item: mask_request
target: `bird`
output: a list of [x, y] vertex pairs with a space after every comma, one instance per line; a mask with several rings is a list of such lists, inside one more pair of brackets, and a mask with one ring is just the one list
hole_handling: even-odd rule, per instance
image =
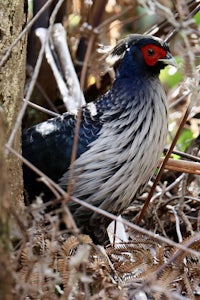
[[[73, 180], [74, 184], [71, 195], [116, 215], [121, 214], [142, 191], [149, 180], [152, 176], [164, 149], [168, 128], [168, 120], [167, 97], [159, 78], [160, 71], [168, 65], [176, 66], [176, 61], [170, 51], [168, 44], [163, 40], [154, 36], [138, 34], [130, 34], [116, 44], [110, 51], [107, 61], [112, 63], [115, 73], [115, 77], [112, 84], [107, 92], [81, 108], [81, 118], [78, 139], [76, 158], [73, 164]], [[48, 120], [25, 130], [22, 139], [22, 153], [25, 158], [65, 189], [69, 178], [69, 171], [77, 117], [66, 112], [62, 115]], [[70, 200], [68, 205], [78, 226], [82, 232], [90, 234], [97, 243], [104, 243], [106, 236], [106, 228], [111, 220]], [[32, 196], [41, 189], [42, 183], [38, 189], [33, 187], [36, 183], [36, 175], [24, 164], [24, 177], [25, 187]]]

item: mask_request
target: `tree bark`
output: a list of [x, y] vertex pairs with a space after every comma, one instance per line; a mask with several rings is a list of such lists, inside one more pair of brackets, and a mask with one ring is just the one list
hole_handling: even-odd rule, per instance
[[[22, 104], [25, 75], [26, 45], [26, 36], [12, 49], [12, 53], [6, 62], [0, 70], [0, 104], [1, 108], [0, 115], [0, 271], [0, 299], [12, 299], [12, 288], [13, 286], [12, 271], [10, 259], [10, 243], [9, 228], [10, 212], [12, 208], [17, 209], [21, 209], [23, 201], [22, 192], [22, 173], [20, 160], [10, 154], [5, 160], [4, 152], [5, 148], [5, 144], [15, 124], [16, 118]], [[10, 1], [0, 0], [0, 18], [1, 22], [0, 37], [0, 59], [2, 58], [7, 48], [17, 37], [25, 25], [26, 15], [25, 8], [23, 0]], [[21, 131], [18, 130], [12, 146], [16, 151], [20, 152], [21, 142]]]

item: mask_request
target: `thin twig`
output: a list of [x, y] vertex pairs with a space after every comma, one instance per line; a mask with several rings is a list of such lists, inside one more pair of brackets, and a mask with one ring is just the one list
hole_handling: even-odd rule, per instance
[[[186, 159], [198, 162], [200, 162], [200, 158], [191, 154], [182, 152], [183, 151], [173, 150], [172, 153], [180, 156]], [[166, 148], [164, 149], [164, 153], [168, 153], [166, 152], [170, 149]]]
[[[83, 109], [79, 108], [76, 120], [75, 132], [73, 142], [71, 158], [70, 163], [69, 172], [67, 188], [67, 194], [70, 195], [74, 187], [73, 177], [74, 171], [74, 163], [76, 159], [78, 147], [79, 132], [81, 121], [82, 110]], [[69, 199], [70, 198], [66, 198], [67, 202]]]
[[45, 43], [43, 44], [41, 48], [39, 53], [35, 68], [34, 69], [33, 75], [27, 92], [26, 98], [25, 98], [20, 111], [18, 115], [16, 120], [15, 125], [9, 137], [5, 150], [5, 156], [7, 156], [9, 152], [8, 149], [11, 148], [13, 142], [16, 134], [20, 126], [27, 107], [28, 106], [28, 102], [26, 101], [30, 101], [31, 96], [37, 79], [39, 73], [43, 58], [45, 47]]
[[84, 88], [86, 78], [87, 70], [89, 61], [93, 46], [96, 36], [96, 35], [93, 31], [92, 33], [89, 40], [85, 56], [83, 64], [83, 67], [81, 73], [80, 84], [82, 91]]
[[[59, 114], [59, 112], [55, 105], [52, 102], [52, 101], [44, 90], [44, 89], [38, 81], [37, 80], [35, 86], [44, 98], [46, 101], [48, 105], [55, 113]], [[27, 69], [26, 70], [28, 77], [30, 77], [31, 80], [33, 74], [33, 70], [32, 66], [28, 65]]]
[[32, 107], [37, 110], [47, 114], [53, 117], [57, 117], [61, 115], [57, 113], [53, 111], [52, 111], [40, 106], [41, 105], [38, 105], [32, 102], [25, 99], [22, 100], [25, 101], [26, 101], [28, 105]]
[[165, 188], [164, 193], [163, 191], [159, 192], [154, 196], [153, 196], [151, 200], [153, 201], [151, 202], [155, 201], [155, 199], [162, 195], [166, 194], [168, 192], [172, 189], [177, 185], [180, 183], [184, 176], [184, 174], [181, 174], [175, 181], [166, 187]]
[[53, 10], [49, 19], [49, 29], [51, 35], [51, 31], [55, 22], [56, 17], [58, 13], [58, 12], [62, 5], [65, 0], [61, 0], [57, 1], [57, 2]]
[[[130, 5], [128, 6], [118, 13], [106, 19], [97, 26], [94, 30], [99, 33], [102, 29], [108, 26], [109, 24], [118, 19], [124, 15], [132, 9], [134, 8], [134, 5]], [[137, 18], [136, 16], [135, 18]]]
[[179, 243], [182, 243], [183, 242], [183, 238], [181, 232], [180, 224], [180, 220], [177, 212], [174, 206], [168, 205], [167, 208], [172, 211], [172, 214], [173, 212], [175, 218], [176, 232], [178, 239]]
[[3, 57], [0, 63], [0, 68], [1, 68], [9, 57], [11, 53], [12, 50], [21, 39], [24, 35], [32, 26], [42, 14], [53, 1], [54, 0], [48, 0], [42, 7], [39, 11], [31, 20], [26, 26], [16, 39], [11, 44], [8, 48]]

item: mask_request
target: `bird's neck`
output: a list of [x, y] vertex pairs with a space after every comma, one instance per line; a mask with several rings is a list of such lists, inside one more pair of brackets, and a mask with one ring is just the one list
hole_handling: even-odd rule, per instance
[[[110, 93], [115, 95], [116, 93], [119, 97], [119, 98], [123, 97], [124, 101], [131, 101], [136, 98], [137, 98], [138, 94], [140, 99], [141, 99], [145, 98], [145, 94], [148, 100], [148, 95], [151, 93], [155, 86], [158, 87], [163, 90], [159, 79], [158, 76], [153, 76], [155, 75], [149, 76], [145, 76], [137, 74], [137, 76], [133, 75], [128, 77], [121, 76], [116, 78], [110, 91]], [[119, 100], [115, 98], [114, 97], [113, 101]], [[141, 96], [144, 95], [143, 97]]]
[[150, 67], [145, 66], [141, 67], [137, 65], [134, 66], [127, 66], [127, 68], [124, 68], [123, 66], [117, 70], [116, 75], [116, 80], [132, 80], [133, 82], [136, 81], [134, 80], [143, 82], [145, 80], [151, 80], [159, 77], [160, 70], [159, 70], [156, 68], [151, 67], [151, 69], [148, 68]]
[[155, 100], [151, 97], [154, 92], [154, 87], [158, 88], [161, 93], [164, 93], [163, 89], [157, 76], [151, 78], [147, 77], [143, 77], [137, 76], [139, 77], [128, 77], [130, 78], [122, 77], [116, 77], [110, 90], [96, 102], [96, 108], [99, 114], [103, 115], [103, 120], [111, 120], [114, 118], [120, 118], [121, 114], [127, 113], [128, 115], [133, 110], [134, 112], [136, 108], [143, 107], [145, 103], [148, 107], [150, 98], [152, 102], [153, 101], [152, 105], [158, 105]]

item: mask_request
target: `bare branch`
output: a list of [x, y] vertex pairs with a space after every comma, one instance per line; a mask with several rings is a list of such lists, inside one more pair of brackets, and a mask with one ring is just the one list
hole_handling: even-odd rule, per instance
[[[187, 161], [185, 160], [179, 160], [169, 159], [165, 165], [165, 169], [170, 170], [172, 170], [178, 172], [184, 172], [186, 173], [200, 175], [200, 163]], [[162, 157], [160, 160], [160, 162], [161, 164], [164, 160]]]
[[67, 43], [66, 34], [66, 32], [62, 24], [55, 24], [53, 27], [52, 31], [52, 35], [53, 45], [54, 46], [60, 62], [64, 75], [65, 80], [67, 84], [69, 91], [69, 95], [73, 98], [74, 102], [74, 110], [86, 104], [83, 93], [80, 88], [80, 84], [76, 73], [74, 67], [69, 50]]

